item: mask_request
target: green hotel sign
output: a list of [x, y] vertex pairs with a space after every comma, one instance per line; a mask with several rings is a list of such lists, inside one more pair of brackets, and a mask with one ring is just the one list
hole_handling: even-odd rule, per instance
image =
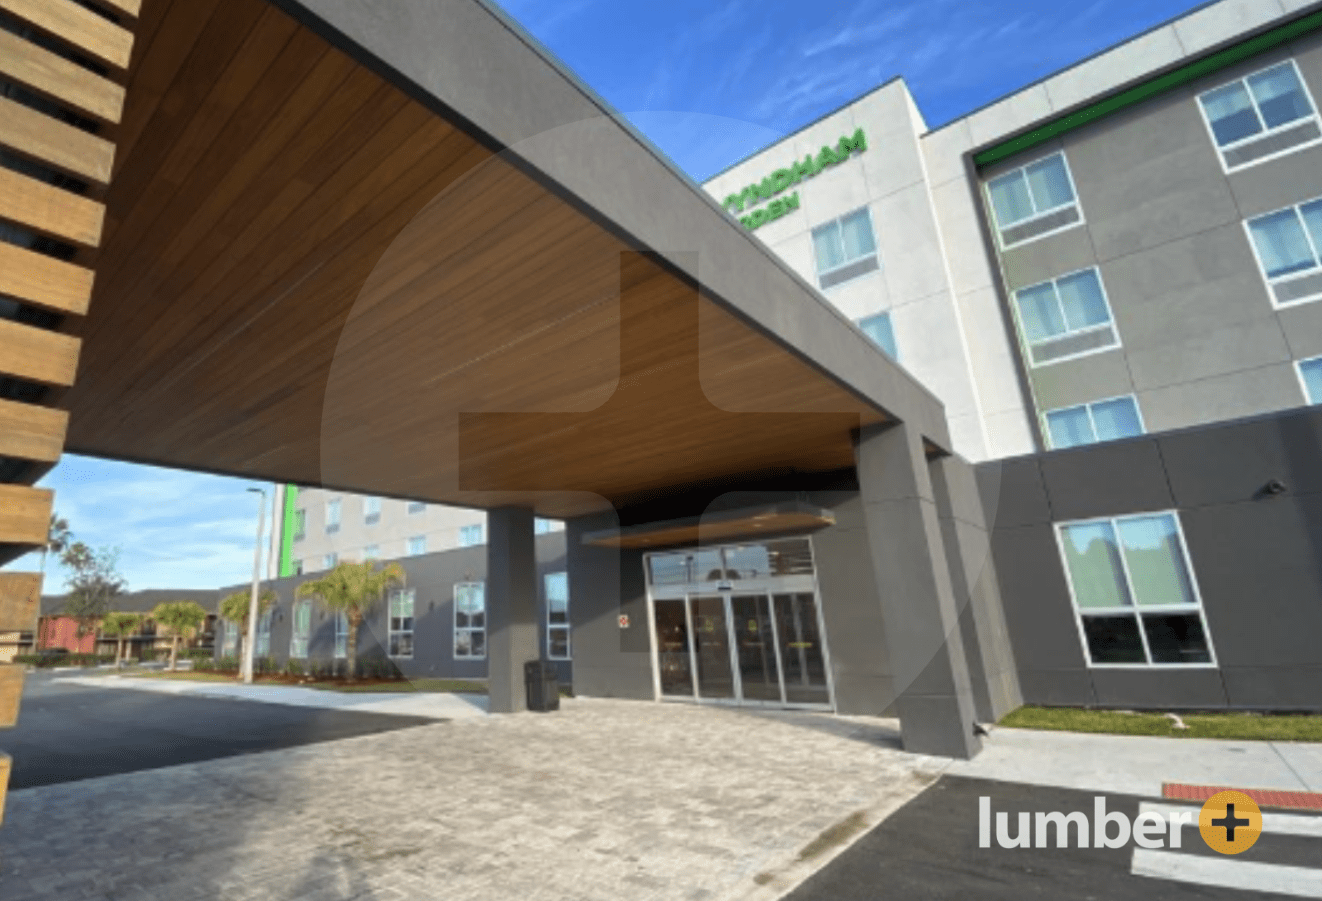
[[860, 126], [852, 136], [841, 136], [835, 148], [824, 145], [817, 154], [809, 154], [801, 161], [797, 161], [788, 168], [778, 169], [758, 183], [748, 185], [740, 193], [728, 195], [723, 205], [737, 214], [768, 199], [772, 202], [765, 206], [740, 217], [740, 222], [751, 231], [800, 207], [798, 191], [783, 197], [779, 196], [802, 180], [816, 175], [826, 168], [848, 160], [853, 154], [867, 150], [865, 134]]

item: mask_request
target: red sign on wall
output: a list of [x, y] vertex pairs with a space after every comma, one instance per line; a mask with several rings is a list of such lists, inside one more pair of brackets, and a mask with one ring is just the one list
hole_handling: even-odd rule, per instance
[[619, 626], [622, 629], [629, 628], [629, 616], [626, 614], [621, 614], [617, 617]]

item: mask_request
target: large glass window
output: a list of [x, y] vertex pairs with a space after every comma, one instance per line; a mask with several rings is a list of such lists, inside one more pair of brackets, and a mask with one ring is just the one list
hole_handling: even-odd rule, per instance
[[340, 525], [341, 503], [341, 499], [334, 499], [326, 502], [325, 513], [325, 533], [331, 534], [339, 531]]
[[333, 570], [338, 564], [338, 554], [334, 552], [323, 555], [322, 568], [324, 570]]
[[[839, 282], [829, 277], [834, 273], [842, 272], [848, 267], [870, 261], [875, 263], [877, 249], [869, 210], [865, 207], [813, 228], [812, 235], [817, 271], [824, 288]], [[858, 265], [860, 275], [877, 267]]]
[[1097, 268], [1090, 268], [1015, 291], [1015, 305], [1024, 339], [1029, 347], [1029, 354], [1035, 366], [1115, 347], [1118, 342], [1112, 322], [1109, 308]]
[[389, 657], [412, 658], [413, 652], [414, 615], [416, 595], [416, 589], [403, 589], [390, 592], [389, 600], [388, 647]]
[[343, 659], [347, 658], [348, 638], [350, 626], [347, 614], [343, 611], [335, 611], [335, 635], [334, 658]]
[[1196, 585], [1189, 567], [1177, 516], [1172, 512], [1058, 524], [1058, 535], [1086, 654], [1092, 665], [1207, 665], [1214, 661]]
[[1131, 437], [1143, 434], [1143, 428], [1135, 398], [1130, 395], [1046, 412], [1045, 416], [1051, 447], [1057, 449]]
[[274, 609], [268, 609], [259, 616], [256, 639], [254, 646], [254, 654], [257, 658], [270, 655], [270, 641]]
[[304, 539], [306, 534], [306, 523], [307, 511], [304, 509], [299, 509], [295, 511], [293, 541], [300, 541]]
[[1309, 404], [1322, 404], [1322, 356], [1298, 362], [1298, 367], [1306, 398]]
[[311, 630], [311, 621], [312, 605], [310, 600], [302, 600], [295, 603], [292, 615], [290, 652], [290, 658], [306, 658], [308, 654], [308, 647]]
[[410, 501], [407, 506], [407, 512], [411, 515], [421, 514], [426, 511], [426, 506], [425, 502], [415, 501]]
[[407, 541], [407, 553], [410, 555], [420, 555], [426, 553], [426, 536], [412, 536]]
[[1292, 61], [1287, 61], [1201, 94], [1199, 100], [1218, 147], [1225, 148], [1314, 116], [1313, 105]]
[[239, 624], [233, 621], [225, 620], [224, 627], [222, 649], [222, 656], [235, 656], [237, 653], [239, 637]]
[[1322, 214], [1322, 199], [1316, 199], [1299, 205], [1270, 213], [1248, 220], [1247, 225], [1261, 268], [1272, 288], [1274, 304], [1282, 305], [1322, 298]]
[[479, 582], [456, 583], [454, 590], [455, 627], [454, 632], [454, 654], [455, 658], [470, 659], [484, 658], [486, 654], [485, 642], [486, 634], [484, 583]]
[[364, 499], [364, 519], [366, 525], [373, 525], [379, 523], [382, 506], [382, 502], [380, 497], [369, 496]]
[[898, 360], [898, 353], [889, 311], [860, 319], [857, 324], [862, 331], [885, 353], [893, 359]]
[[571, 658], [570, 634], [570, 624], [568, 611], [569, 597], [567, 572], [546, 573], [544, 580], [546, 598], [548, 658], [553, 659], [567, 660]]
[[364, 546], [362, 557], [364, 561], [376, 560], [380, 558], [380, 546], [376, 544]]
[[483, 538], [483, 527], [479, 524], [459, 527], [459, 544], [462, 547], [475, 546], [482, 544]]
[[[998, 176], [988, 182], [987, 189], [998, 228], [1003, 232], [1021, 224], [1077, 205], [1076, 196], [1063, 152], [1058, 152]], [[1015, 238], [1002, 234], [1003, 243], [1016, 243]], [[1074, 224], [1078, 217], [1059, 223], [1062, 227]], [[1026, 233], [1023, 238], [1040, 236], [1035, 233]]]

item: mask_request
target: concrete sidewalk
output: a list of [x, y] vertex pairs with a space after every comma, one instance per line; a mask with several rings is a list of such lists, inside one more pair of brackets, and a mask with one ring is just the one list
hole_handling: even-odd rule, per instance
[[105, 688], [124, 688], [159, 692], [165, 694], [228, 698], [304, 707], [426, 717], [446, 720], [486, 716], [487, 700], [485, 695], [427, 692], [338, 692], [295, 686], [207, 682], [108, 675], [56, 677], [55, 682]]
[[952, 775], [1157, 798], [1161, 797], [1163, 782], [1322, 792], [1322, 743], [1223, 740], [1111, 735], [998, 728], [985, 740], [983, 752], [974, 760], [953, 762], [946, 771]]

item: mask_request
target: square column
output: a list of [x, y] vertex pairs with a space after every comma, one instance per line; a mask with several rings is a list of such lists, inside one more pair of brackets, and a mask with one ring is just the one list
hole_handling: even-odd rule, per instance
[[503, 507], [488, 511], [487, 571], [485, 592], [488, 629], [487, 650], [489, 707], [491, 713], [523, 712], [527, 709], [523, 667], [526, 662], [540, 659], [537, 613], [537, 572], [535, 556], [534, 515], [532, 509], [520, 507]]
[[873, 570], [881, 605], [904, 749], [911, 752], [967, 759], [976, 756], [982, 745], [973, 732], [975, 709], [937, 504], [920, 436], [907, 424], [862, 429], [856, 448], [856, 463]]

